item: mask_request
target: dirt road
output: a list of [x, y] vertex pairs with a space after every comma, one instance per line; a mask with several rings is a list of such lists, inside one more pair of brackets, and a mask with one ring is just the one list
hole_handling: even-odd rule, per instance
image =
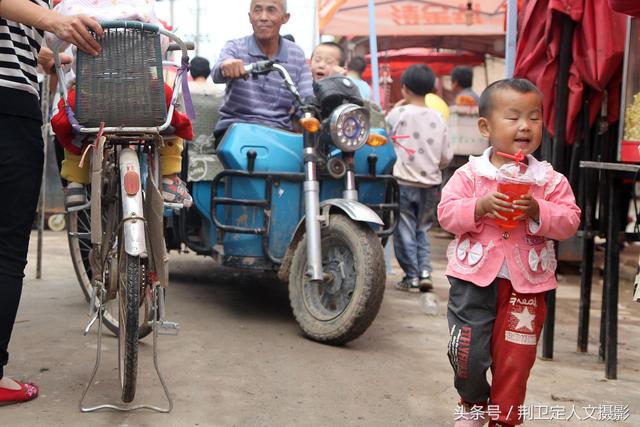
[[[5, 426], [446, 426], [453, 424], [456, 396], [446, 355], [447, 331], [444, 303], [434, 318], [420, 313], [418, 295], [399, 292], [392, 287], [399, 275], [389, 277], [381, 313], [363, 337], [342, 348], [320, 345], [303, 338], [291, 314], [285, 286], [274, 280], [213, 266], [212, 260], [188, 254], [172, 254], [170, 291], [167, 302], [169, 320], [181, 322], [181, 333], [176, 337], [160, 336], [160, 363], [174, 398], [174, 411], [168, 415], [145, 412], [80, 414], [77, 403], [94, 361], [96, 345], [95, 327], [86, 338], [80, 333], [87, 320], [87, 309], [73, 274], [63, 232], [45, 234], [44, 280], [35, 280], [35, 245], [28, 269], [21, 308], [15, 328], [7, 374], [34, 381], [42, 387], [41, 396], [32, 403], [0, 408], [0, 425]], [[536, 362], [526, 404], [576, 408], [579, 415], [584, 415], [583, 407], [610, 404], [628, 405], [630, 416], [625, 422], [579, 421], [531, 421], [526, 425], [640, 426], [640, 309], [622, 292], [618, 381], [603, 381], [603, 367], [595, 355], [599, 320], [594, 316], [590, 354], [575, 354], [575, 343], [578, 288], [574, 277], [566, 277], [558, 294], [559, 323], [556, 327], [556, 360]], [[108, 333], [103, 340], [103, 364], [89, 402], [118, 399], [116, 340]], [[152, 369], [151, 340], [146, 338], [141, 348], [138, 401], [162, 403], [159, 384]], [[443, 276], [445, 241], [435, 241], [436, 294], [445, 302], [448, 285]], [[596, 285], [594, 296], [602, 293]]]

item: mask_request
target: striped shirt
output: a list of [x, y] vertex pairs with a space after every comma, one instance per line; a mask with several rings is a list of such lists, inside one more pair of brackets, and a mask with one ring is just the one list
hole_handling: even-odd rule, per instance
[[[37, 73], [37, 61], [38, 53], [43, 40], [44, 32], [29, 26], [5, 19], [0, 16], [0, 94], [4, 100], [6, 96], [11, 96], [10, 101], [0, 103], [0, 113], [4, 113], [39, 118], [39, 106], [38, 102], [39, 92]], [[43, 7], [48, 7], [46, 2], [41, 0], [31, 0], [31, 2]]]
[[[254, 78], [230, 80], [228, 81], [221, 75], [220, 64], [227, 59], [240, 59], [246, 64], [268, 59], [258, 46], [253, 34], [243, 38], [227, 41], [212, 71], [214, 83], [227, 83], [224, 102], [220, 110], [220, 118], [215, 128], [216, 131], [224, 130], [234, 123], [239, 122], [261, 124], [283, 129], [292, 129], [291, 110], [294, 103], [294, 96], [287, 90], [280, 75], [276, 72]], [[302, 99], [313, 95], [312, 80], [303, 50], [298, 45], [281, 37], [279, 51], [274, 60], [282, 64], [290, 74], [300, 93]]]

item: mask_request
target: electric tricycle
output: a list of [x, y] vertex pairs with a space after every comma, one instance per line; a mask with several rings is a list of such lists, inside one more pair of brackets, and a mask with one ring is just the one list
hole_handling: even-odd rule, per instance
[[199, 254], [212, 256], [223, 265], [248, 270], [274, 271], [288, 286], [293, 313], [304, 334], [315, 341], [337, 345], [346, 343], [363, 334], [376, 317], [382, 302], [386, 278], [383, 244], [394, 229], [398, 211], [398, 186], [391, 173], [396, 156], [384, 129], [370, 129], [369, 113], [352, 81], [345, 77], [330, 77], [314, 84], [315, 97], [303, 100], [286, 69], [279, 63], [262, 61], [245, 66], [249, 78], [260, 78], [273, 71], [281, 76], [285, 87], [295, 96], [302, 133], [295, 133], [255, 124], [237, 123], [229, 128], [214, 152], [209, 153], [209, 169], [219, 168], [214, 174], [198, 173], [204, 179], [190, 179], [194, 205], [189, 209], [169, 212], [165, 220], [165, 239], [169, 250], [181, 250], [184, 246]]

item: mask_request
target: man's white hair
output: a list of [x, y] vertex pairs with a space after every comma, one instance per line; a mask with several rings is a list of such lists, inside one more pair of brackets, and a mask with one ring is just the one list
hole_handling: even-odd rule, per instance
[[[288, 9], [287, 4], [287, 0], [276, 0], [280, 2], [282, 6], [285, 13], [287, 13]], [[252, 5], [255, 0], [251, 0], [250, 2], [250, 6]]]

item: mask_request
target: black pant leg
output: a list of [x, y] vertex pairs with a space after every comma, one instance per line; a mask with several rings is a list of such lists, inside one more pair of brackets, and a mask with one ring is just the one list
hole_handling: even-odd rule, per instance
[[19, 303], [27, 257], [30, 232], [34, 220], [42, 176], [44, 155], [40, 124], [37, 120], [0, 114], [0, 192], [2, 199], [2, 209], [0, 213], [0, 379], [3, 375], [3, 368], [8, 362], [8, 347]]
[[451, 284], [447, 312], [450, 336], [448, 348], [448, 356], [454, 371], [454, 384], [462, 400], [470, 404], [485, 404], [490, 396], [490, 386], [485, 375], [492, 364], [491, 345], [493, 329], [496, 317], [497, 281], [486, 287], [480, 287], [468, 282], [451, 277], [447, 277]]

